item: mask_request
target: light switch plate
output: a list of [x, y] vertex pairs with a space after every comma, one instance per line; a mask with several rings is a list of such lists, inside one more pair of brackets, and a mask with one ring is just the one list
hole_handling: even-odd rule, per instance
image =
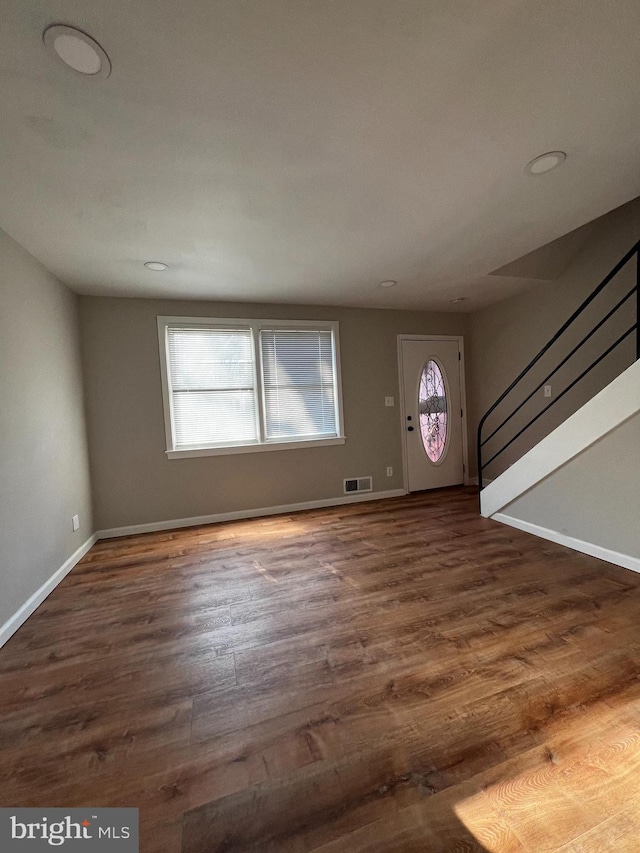
[[386, 396], [385, 399], [385, 407], [391, 407], [395, 406], [394, 397], [390, 396]]

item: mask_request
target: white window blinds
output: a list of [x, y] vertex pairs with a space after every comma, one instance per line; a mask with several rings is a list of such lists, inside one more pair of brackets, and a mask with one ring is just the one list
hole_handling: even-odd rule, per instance
[[279, 330], [261, 329], [260, 334], [260, 344], [262, 367], [265, 435], [267, 440], [337, 435], [335, 363], [332, 330]]
[[173, 432], [173, 441], [175, 449], [254, 442], [258, 440], [253, 342], [251, 329], [184, 328], [167, 327], [167, 338]]

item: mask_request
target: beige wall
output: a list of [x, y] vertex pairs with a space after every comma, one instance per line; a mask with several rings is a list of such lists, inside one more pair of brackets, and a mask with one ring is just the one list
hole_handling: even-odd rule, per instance
[[[480, 417], [559, 328], [584, 299], [640, 237], [640, 200], [635, 200], [601, 219], [585, 247], [557, 280], [538, 284], [518, 295], [470, 315], [467, 373], [469, 393], [471, 468], [475, 473], [475, 429]], [[484, 473], [494, 477], [595, 394], [635, 359], [635, 342], [632, 336], [544, 416]], [[566, 336], [540, 362], [519, 391], [510, 398], [516, 405], [532, 390], [634, 283], [636, 271], [633, 260], [594, 302]], [[624, 331], [635, 322], [635, 306], [632, 298], [551, 381], [554, 396], [562, 390]], [[504, 430], [505, 439], [509, 438], [547, 403], [541, 390]], [[510, 412], [505, 405], [488, 422], [488, 431]], [[500, 446], [495, 443], [488, 445], [485, 460]]]
[[[373, 475], [375, 491], [402, 488], [402, 463], [397, 356], [397, 334], [464, 334], [466, 321], [462, 315], [317, 307], [230, 304], [81, 297], [81, 315], [96, 527], [101, 529], [330, 498], [342, 495], [344, 477]], [[304, 449], [168, 460], [166, 455], [156, 319], [158, 315], [266, 318], [327, 319], [339, 320], [346, 445]], [[384, 407], [384, 396], [395, 396], [395, 408]], [[386, 466], [393, 466], [394, 477], [386, 478]]]
[[502, 510], [505, 515], [636, 558], [640, 558], [640, 527], [638, 523], [638, 509], [640, 505], [640, 415], [636, 415], [602, 438]]
[[[79, 354], [77, 298], [4, 232], [0, 231], [0, 428], [0, 626], [85, 542], [93, 532], [86, 434], [83, 409], [82, 378]], [[72, 517], [79, 513], [81, 524], [78, 532], [72, 532]]]

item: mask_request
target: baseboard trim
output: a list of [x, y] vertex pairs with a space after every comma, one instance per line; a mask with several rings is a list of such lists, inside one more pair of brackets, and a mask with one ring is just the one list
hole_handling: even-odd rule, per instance
[[0, 648], [4, 645], [55, 588], [68, 574], [97, 541], [99, 535], [93, 534], [73, 553], [57, 571], [53, 573], [46, 582], [0, 627]]
[[492, 519], [523, 531], [583, 553], [636, 572], [640, 572], [640, 558], [614, 551], [561, 533], [502, 513], [497, 513], [491, 516]]
[[99, 530], [97, 534], [97, 539], [106, 539], [174, 529], [275, 515], [327, 507], [337, 506], [403, 496], [407, 493], [403, 488], [385, 491], [369, 492], [358, 495], [350, 495], [305, 502], [243, 510], [193, 517], [177, 519]]

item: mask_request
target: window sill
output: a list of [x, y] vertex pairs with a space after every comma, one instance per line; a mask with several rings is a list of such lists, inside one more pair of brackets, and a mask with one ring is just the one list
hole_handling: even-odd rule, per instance
[[344, 436], [322, 439], [284, 441], [261, 444], [235, 445], [231, 446], [166, 450], [167, 459], [172, 459], [196, 457], [250, 453], [268, 451], [276, 451], [319, 447], [345, 444], [346, 440]]

